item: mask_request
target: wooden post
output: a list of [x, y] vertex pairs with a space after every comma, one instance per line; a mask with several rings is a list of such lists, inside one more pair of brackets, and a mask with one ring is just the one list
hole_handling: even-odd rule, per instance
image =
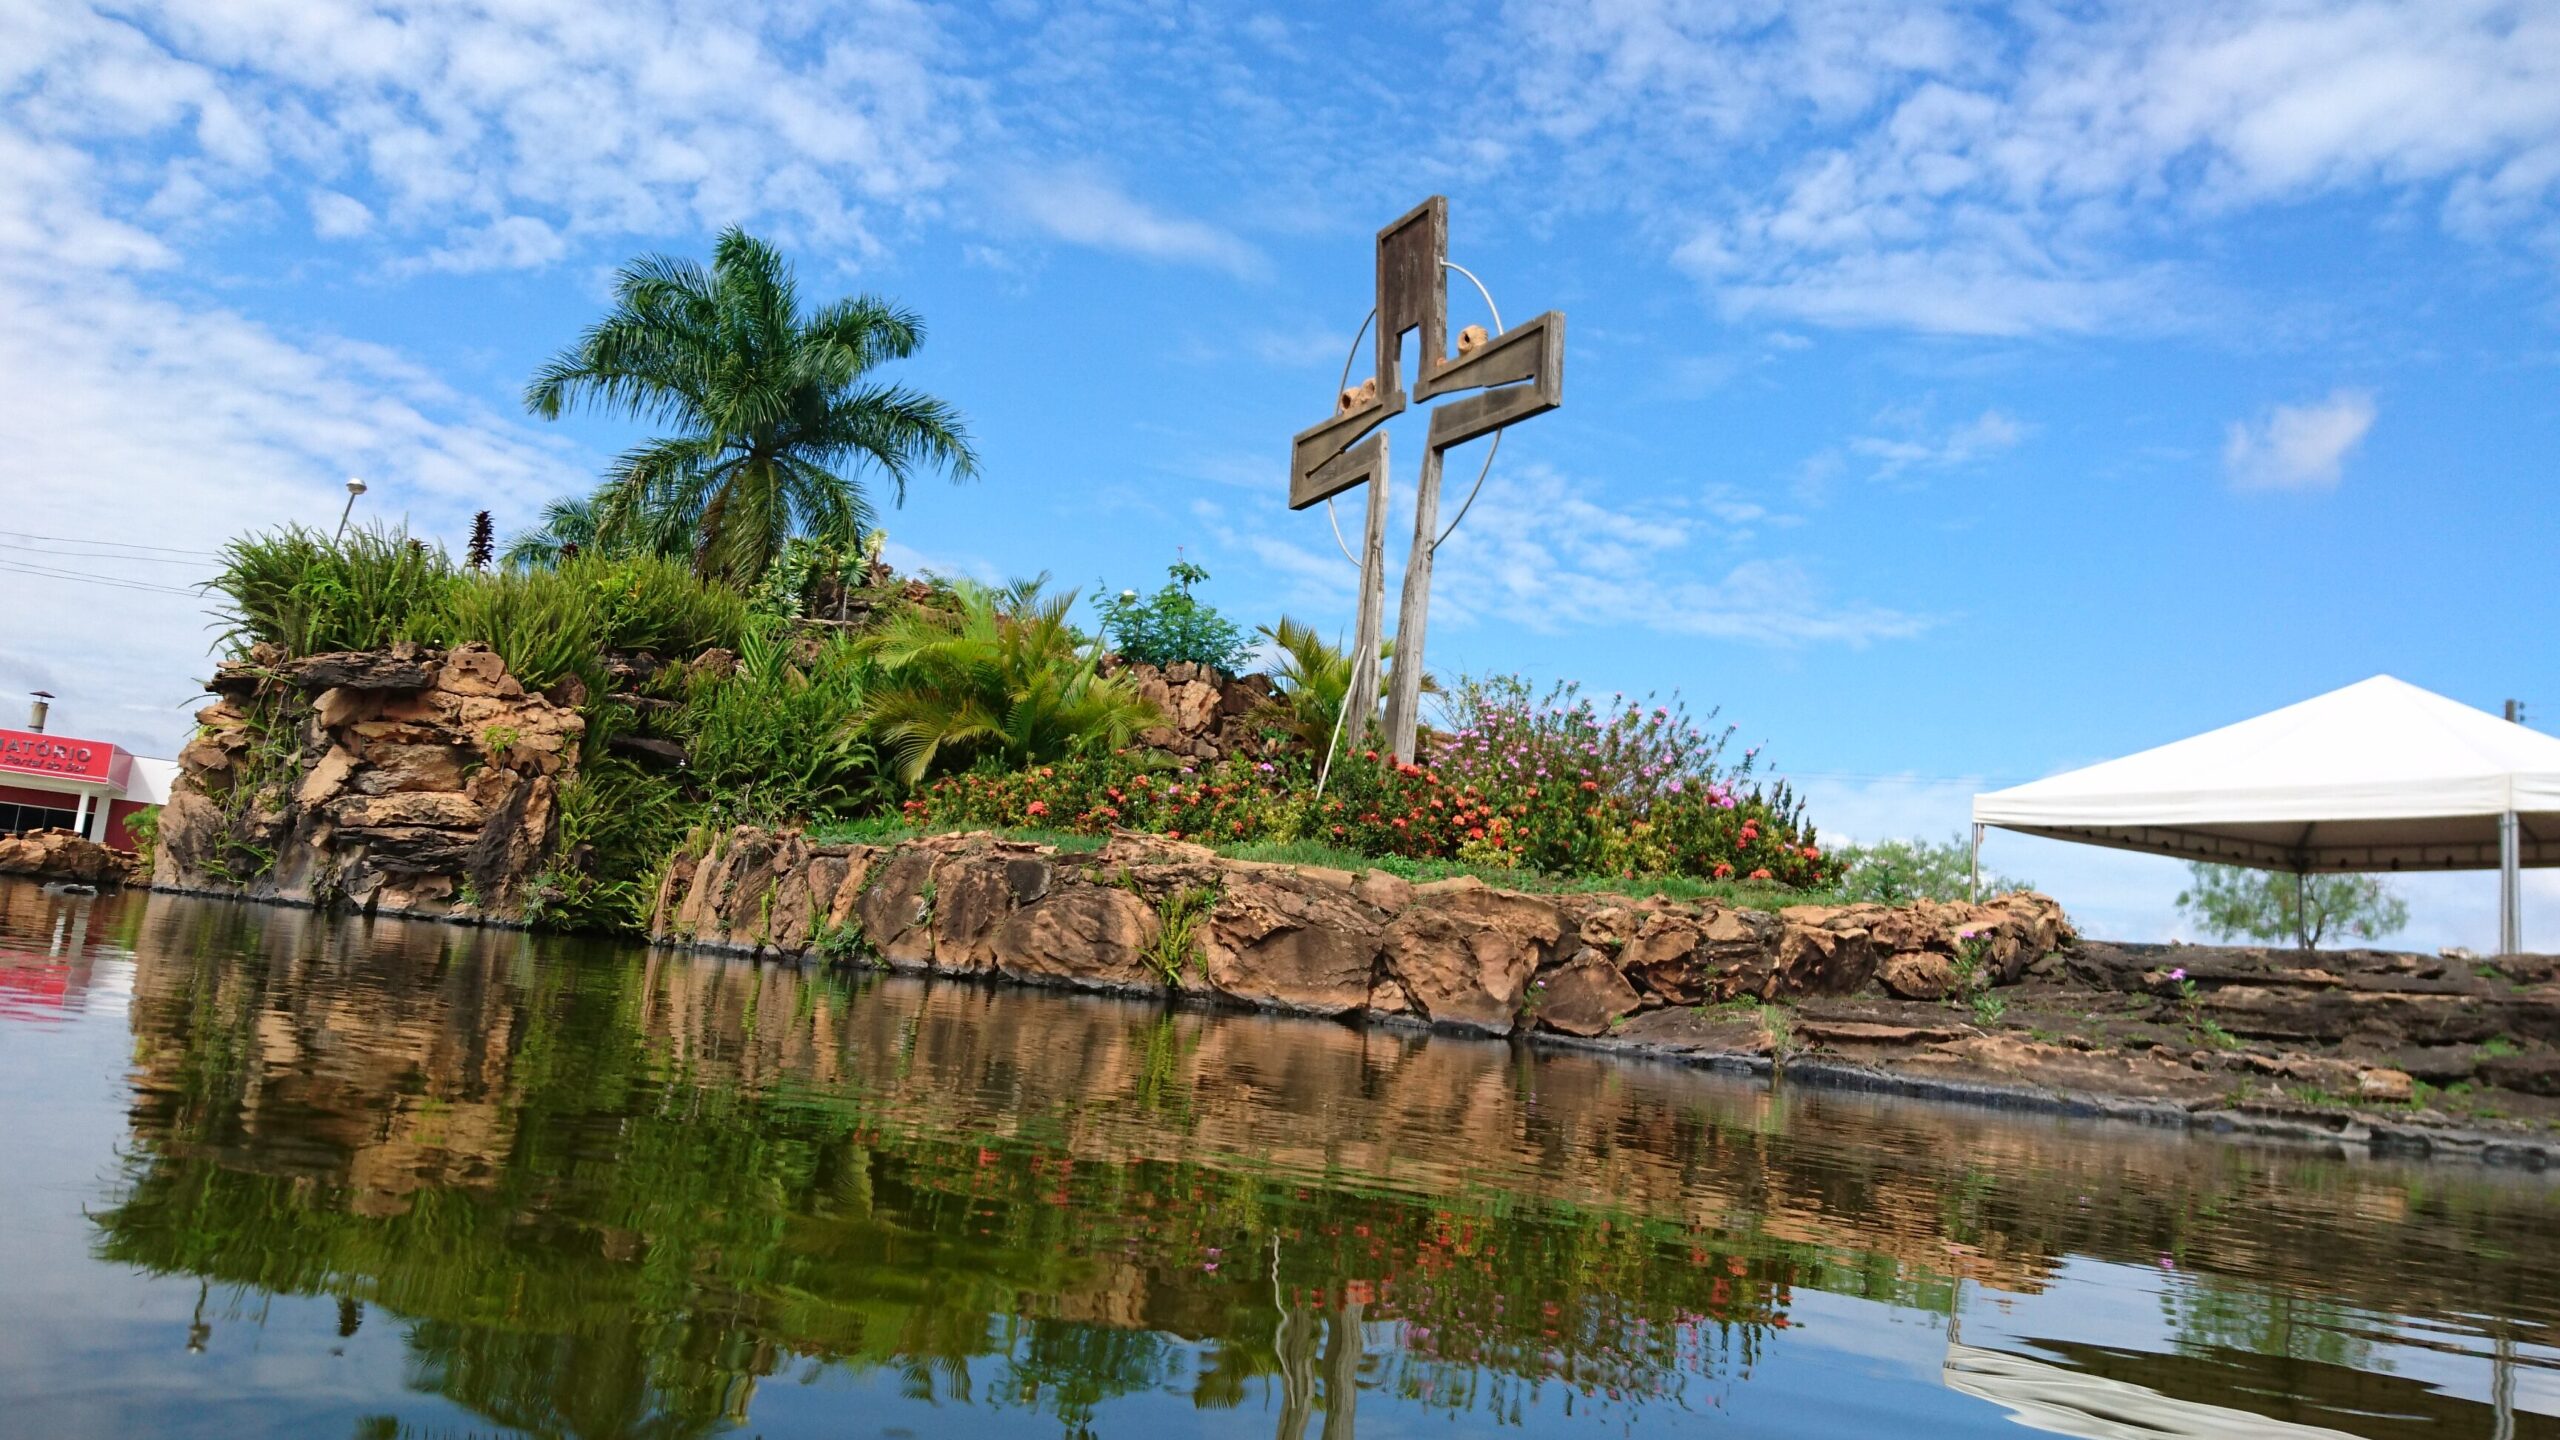
[[1416, 754], [1420, 689], [1423, 673], [1429, 590], [1438, 529], [1437, 513], [1442, 471], [1442, 450], [1436, 445], [1427, 450], [1417, 497], [1415, 536], [1402, 589], [1386, 722], [1392, 755], [1400, 763], [1413, 763]]
[[1384, 439], [1381, 435], [1381, 460], [1368, 486], [1361, 558], [1361, 577], [1354, 645], [1352, 675], [1344, 700], [1340, 728], [1344, 753], [1361, 750], [1376, 711], [1380, 687], [1380, 652], [1383, 640], [1384, 551], [1389, 503], [1389, 470], [1384, 461]]

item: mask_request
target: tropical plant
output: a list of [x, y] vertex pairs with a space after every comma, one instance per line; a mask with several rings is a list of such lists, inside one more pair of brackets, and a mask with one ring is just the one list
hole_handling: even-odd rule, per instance
[[1158, 666], [1189, 662], [1232, 674], [1250, 652], [1241, 627], [1194, 597], [1191, 587], [1210, 578], [1205, 568], [1180, 559], [1168, 568], [1169, 583], [1151, 596], [1141, 597], [1135, 590], [1124, 590], [1098, 602], [1104, 630], [1118, 655], [1129, 662]]
[[[1911, 839], [1888, 840], [1872, 846], [1847, 846], [1835, 852], [1845, 871], [1839, 887], [1856, 902], [1900, 905], [1919, 900], [1962, 901], [1974, 892], [1973, 857], [1968, 840], [1960, 834], [1942, 842]], [[1979, 894], [1994, 895], [2033, 889], [2033, 882], [1986, 871], [1980, 875]]]
[[475, 514], [466, 550], [465, 568], [475, 572], [486, 572], [495, 556], [495, 533], [492, 513], [484, 508]]
[[595, 514], [600, 535], [620, 516], [650, 515], [690, 533], [697, 571], [742, 585], [754, 583], [795, 533], [852, 546], [875, 517], [854, 465], [876, 466], [901, 504], [912, 473], [936, 467], [961, 480], [975, 474], [975, 457], [958, 414], [942, 401], [907, 388], [864, 379], [879, 364], [913, 355], [924, 339], [920, 317], [873, 296], [841, 300], [804, 313], [792, 268], [774, 248], [734, 227], [718, 237], [709, 269], [681, 257], [646, 256], [618, 272], [612, 312], [537, 372], [525, 395], [529, 410], [548, 419], [583, 403], [674, 427], [619, 457], [607, 481], [624, 503]]
[[1121, 744], [1162, 717], [1126, 681], [1100, 674], [1100, 654], [1067, 622], [1076, 594], [1045, 596], [1037, 580], [998, 590], [968, 582], [954, 586], [951, 608], [908, 606], [859, 643], [879, 668], [871, 689], [867, 728], [893, 755], [901, 777], [914, 784], [934, 772], [983, 763], [1017, 768]]
[[748, 628], [734, 671], [723, 675], [697, 673], [690, 679], [682, 719], [693, 779], [741, 818], [786, 822], [833, 818], [889, 800], [889, 774], [862, 723], [871, 668], [853, 641], [834, 638], [799, 658], [786, 625], [761, 620]]
[[547, 568], [578, 556], [625, 558], [644, 555], [689, 558], [693, 550], [690, 532], [664, 514], [646, 507], [627, 504], [625, 493], [609, 483], [588, 494], [555, 498], [543, 507], [536, 527], [516, 533], [503, 552], [502, 563], [511, 568]]
[[395, 530], [359, 528], [335, 538], [298, 524], [248, 535], [229, 541], [220, 553], [223, 568], [204, 587], [220, 597], [214, 613], [223, 630], [218, 642], [237, 652], [261, 642], [276, 644], [292, 657], [329, 651], [382, 649], [397, 640], [435, 637], [460, 582], [446, 553]]
[[2329, 938], [2379, 939], [2397, 932], [2407, 925], [2407, 906], [2380, 877], [2368, 875], [2305, 876], [2193, 862], [2190, 885], [2177, 896], [2177, 907], [2215, 938], [2277, 942], [2291, 940], [2307, 951]]

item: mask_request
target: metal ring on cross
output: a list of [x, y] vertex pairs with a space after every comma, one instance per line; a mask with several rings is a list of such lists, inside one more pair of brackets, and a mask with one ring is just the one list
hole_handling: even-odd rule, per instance
[[[1433, 550], [1446, 541], [1462, 521], [1479, 494], [1499, 449], [1501, 432], [1497, 430], [1491, 438], [1485, 459], [1466, 500], [1446, 527], [1432, 543]], [[1504, 329], [1497, 305], [1480, 279], [1465, 267], [1443, 260], [1443, 268], [1465, 277], [1477, 290], [1493, 320], [1493, 336], [1500, 336]], [[1377, 311], [1373, 304], [1351, 343], [1337, 392], [1348, 388], [1348, 377], [1357, 359], [1361, 343], [1375, 322]], [[1329, 523], [1341, 554], [1357, 568], [1360, 562], [1352, 557], [1342, 536], [1332, 496], [1325, 499]]]

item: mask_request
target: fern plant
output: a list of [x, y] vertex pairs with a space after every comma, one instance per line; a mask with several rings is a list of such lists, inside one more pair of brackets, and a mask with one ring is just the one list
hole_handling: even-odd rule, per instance
[[1099, 649], [1068, 624], [1075, 592], [1046, 596], [1036, 580], [1000, 591], [971, 583], [955, 586], [951, 610], [911, 606], [858, 643], [878, 667], [865, 728], [890, 751], [900, 777], [912, 784], [934, 773], [984, 764], [1018, 768], [1127, 743], [1139, 730], [1162, 722], [1158, 712], [1121, 679], [1101, 675]]

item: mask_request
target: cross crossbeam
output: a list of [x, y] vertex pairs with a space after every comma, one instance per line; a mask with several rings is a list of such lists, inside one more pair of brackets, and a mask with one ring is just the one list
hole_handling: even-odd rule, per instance
[[1385, 724], [1394, 759], [1411, 763], [1418, 739], [1420, 686], [1433, 557], [1440, 540], [1438, 505], [1444, 452], [1548, 411], [1562, 403], [1564, 315], [1551, 310], [1491, 338], [1470, 326], [1455, 356], [1449, 354], [1447, 328], [1447, 201], [1435, 195], [1377, 233], [1374, 375], [1340, 394], [1335, 415], [1298, 433], [1293, 440], [1289, 506], [1301, 510], [1356, 487], [1367, 486], [1353, 680], [1344, 701], [1342, 748], [1357, 749], [1364, 743], [1378, 696], [1383, 614], [1385, 534], [1389, 494], [1387, 436], [1373, 431], [1408, 408], [1402, 351], [1405, 335], [1418, 333], [1420, 344], [1412, 396], [1420, 402], [1469, 391], [1482, 392], [1432, 408], [1417, 498], [1415, 532], [1405, 571]]

